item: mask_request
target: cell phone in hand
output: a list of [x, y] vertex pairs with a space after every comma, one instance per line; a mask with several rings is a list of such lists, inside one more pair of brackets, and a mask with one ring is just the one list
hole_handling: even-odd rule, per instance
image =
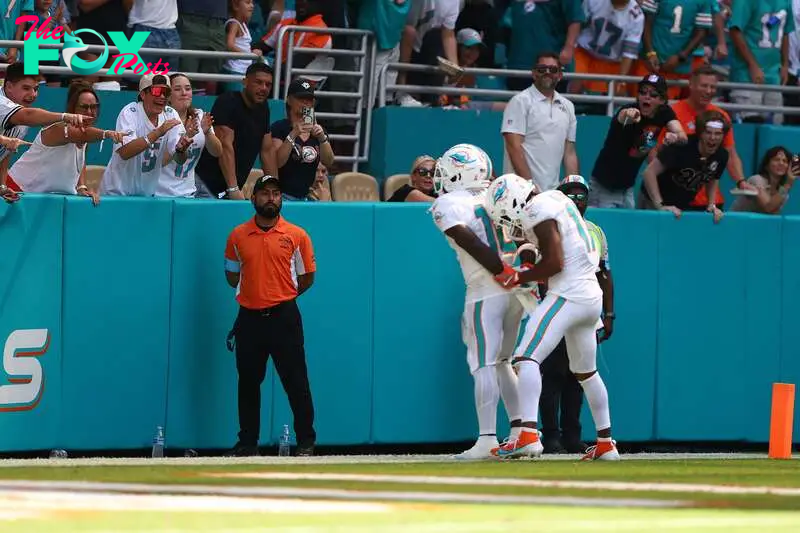
[[315, 119], [314, 108], [309, 106], [303, 106], [302, 111], [303, 123], [307, 125], [311, 125], [315, 124]]

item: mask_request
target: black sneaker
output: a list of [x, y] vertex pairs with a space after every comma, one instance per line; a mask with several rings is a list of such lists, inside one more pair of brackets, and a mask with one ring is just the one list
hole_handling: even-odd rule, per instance
[[558, 439], [547, 439], [542, 442], [544, 454], [562, 454], [567, 452]]
[[586, 449], [589, 448], [587, 444], [581, 441], [568, 441], [563, 445], [567, 453], [574, 454], [582, 454], [586, 453]]
[[237, 443], [231, 450], [224, 455], [226, 457], [240, 457], [259, 456], [259, 450], [257, 446], [253, 445], [245, 445], [241, 443]]
[[295, 451], [295, 457], [309, 457], [314, 455], [314, 444], [304, 446], [298, 445]]

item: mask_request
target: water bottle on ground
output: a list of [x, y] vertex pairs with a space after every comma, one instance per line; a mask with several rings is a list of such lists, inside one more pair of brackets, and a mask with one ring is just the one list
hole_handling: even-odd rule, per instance
[[284, 424], [283, 428], [283, 432], [279, 440], [279, 453], [278, 455], [282, 457], [286, 456], [286, 457], [290, 456], [290, 441], [289, 426]]
[[160, 458], [164, 457], [165, 442], [164, 433], [164, 428], [161, 426], [157, 426], [156, 433], [153, 439], [152, 454], [152, 458]]

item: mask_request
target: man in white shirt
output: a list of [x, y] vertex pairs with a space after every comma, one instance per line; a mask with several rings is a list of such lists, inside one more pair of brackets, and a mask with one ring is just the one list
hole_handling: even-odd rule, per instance
[[533, 85], [513, 97], [504, 111], [502, 127], [505, 148], [504, 173], [513, 173], [534, 182], [539, 191], [553, 190], [558, 186], [561, 173], [561, 164], [563, 159], [566, 174], [579, 174], [579, 167], [575, 145], [577, 121], [573, 104], [554, 89], [562, 77], [562, 66], [557, 55], [553, 53], [544, 53], [539, 56], [533, 69]]
[[[89, 123], [90, 117], [68, 113], [55, 113], [42, 109], [31, 107], [38, 96], [39, 84], [38, 76], [24, 74], [24, 64], [20, 62], [9, 66], [6, 71], [5, 83], [0, 89], [0, 133], [6, 137], [22, 139], [27, 135], [28, 127], [35, 126], [46, 126], [61, 121], [74, 126], [82, 127], [84, 119]], [[7, 146], [0, 145], [0, 186], [16, 190], [13, 184], [7, 183], [7, 174], [12, 150]], [[12, 199], [14, 195], [6, 190], [2, 196]]]
[[[178, 18], [178, 11], [177, 0], [135, 0], [128, 17], [128, 25], [133, 32], [146, 31], [150, 32], [142, 47], [146, 48], [181, 49], [181, 42], [179, 34], [176, 28], [176, 22]], [[151, 63], [153, 67], [160, 58], [162, 66], [168, 62], [168, 66], [158, 70], [174, 72], [178, 70], [178, 56], [171, 56], [153, 57], [139, 55], [145, 63]]]
[[[443, 57], [453, 63], [458, 64], [457, 44], [455, 30], [457, 19], [463, 5], [463, 0], [414, 0], [408, 15], [400, 44], [400, 62], [427, 65], [437, 65], [437, 56]], [[430, 85], [441, 86], [443, 81], [441, 74], [409, 72], [407, 76], [405, 70], [398, 73], [398, 84], [408, 83], [412, 85]], [[419, 106], [420, 102], [406, 94], [398, 94], [398, 104], [405, 106]], [[424, 95], [422, 99], [434, 103], [439, 97], [435, 95]]]
[[101, 187], [101, 195], [132, 196], [155, 196], [162, 165], [172, 159], [181, 165], [186, 159], [186, 151], [193, 141], [185, 136], [186, 131], [177, 112], [166, 104], [171, 90], [169, 81], [165, 76], [149, 74], [140, 78], [138, 102], [127, 105], [119, 113], [116, 124], [116, 131], [128, 133], [120, 144], [116, 144], [110, 161], [104, 172]]

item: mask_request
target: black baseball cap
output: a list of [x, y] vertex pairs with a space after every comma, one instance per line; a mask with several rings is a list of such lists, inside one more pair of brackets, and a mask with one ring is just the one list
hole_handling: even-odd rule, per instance
[[259, 191], [265, 188], [269, 185], [274, 185], [280, 192], [281, 188], [279, 179], [268, 174], [264, 174], [263, 176], [257, 179], [254, 185], [253, 190], [253, 196]]
[[314, 84], [308, 80], [301, 78], [296, 78], [289, 85], [287, 94], [288, 96], [303, 97], [309, 97], [314, 98], [315, 96]]
[[655, 73], [651, 73], [643, 77], [643, 78], [639, 83], [640, 90], [642, 86], [649, 86], [653, 87], [660, 96], [666, 98], [667, 92], [667, 83], [664, 77], [660, 75]]

